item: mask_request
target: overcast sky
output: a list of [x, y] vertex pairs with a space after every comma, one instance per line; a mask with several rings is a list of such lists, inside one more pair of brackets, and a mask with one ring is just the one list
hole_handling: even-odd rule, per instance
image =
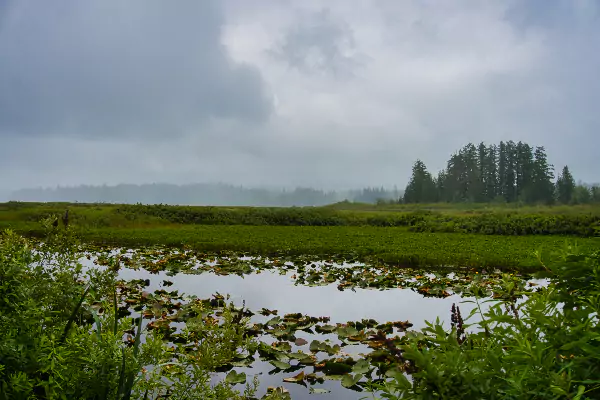
[[450, 1], [422, 0], [212, 0], [92, 0], [1, 0], [0, 7], [0, 186], [3, 191], [35, 186], [161, 182], [225, 182], [237, 184], [336, 188], [405, 185], [416, 157], [422, 159], [433, 173], [443, 167], [450, 154], [469, 142], [511, 140], [546, 146], [551, 161], [558, 169], [567, 163], [578, 180], [600, 181], [600, 77], [600, 1], [594, 0], [454, 0]]

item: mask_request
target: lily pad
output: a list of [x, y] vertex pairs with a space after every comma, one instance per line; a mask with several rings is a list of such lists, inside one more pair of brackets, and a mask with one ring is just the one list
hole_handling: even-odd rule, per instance
[[238, 373], [234, 370], [231, 370], [227, 375], [225, 379], [225, 381], [231, 384], [242, 384], [246, 382], [246, 375], [244, 372]]

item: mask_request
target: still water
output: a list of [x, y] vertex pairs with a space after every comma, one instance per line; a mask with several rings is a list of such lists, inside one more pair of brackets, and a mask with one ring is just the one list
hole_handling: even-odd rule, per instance
[[[335, 284], [315, 287], [296, 285], [291, 277], [293, 272], [282, 274], [272, 271], [267, 271], [242, 277], [235, 275], [219, 276], [208, 272], [200, 275], [178, 274], [170, 277], [166, 273], [152, 274], [144, 270], [121, 269], [120, 276], [124, 279], [150, 279], [150, 290], [159, 289], [163, 279], [174, 283], [168, 290], [176, 289], [181, 293], [206, 298], [217, 292], [231, 295], [230, 300], [241, 306], [243, 301], [247, 307], [256, 311], [264, 308], [278, 310], [278, 315], [297, 312], [313, 316], [329, 316], [332, 324], [371, 318], [380, 322], [404, 320], [408, 320], [414, 324], [411, 329], [418, 330], [425, 326], [425, 320], [432, 321], [439, 317], [447, 328], [450, 324], [450, 310], [453, 303], [459, 303], [464, 300], [456, 294], [442, 299], [438, 298], [424, 297], [415, 291], [408, 289], [371, 290], [361, 289], [339, 291]], [[298, 373], [285, 373], [268, 375], [268, 371], [274, 369], [269, 363], [258, 361], [250, 368], [235, 368], [239, 372], [246, 372], [249, 382], [257, 373], [260, 380], [259, 393], [264, 393], [269, 386], [283, 386], [289, 391], [293, 399], [313, 399], [321, 397], [332, 400], [369, 398], [368, 393], [360, 393], [343, 388], [338, 381], [326, 381], [313, 387], [331, 390], [329, 394], [310, 394], [308, 389], [293, 383], [284, 383], [282, 379]], [[367, 346], [347, 346], [343, 350], [351, 355], [369, 351]], [[314, 339], [323, 340], [324, 336], [298, 332], [297, 337], [310, 341]], [[462, 316], [467, 316], [475, 305], [462, 303], [461, 308]], [[257, 315], [253, 319], [260, 322], [270, 318]], [[215, 378], [223, 378], [223, 375], [217, 374]]]

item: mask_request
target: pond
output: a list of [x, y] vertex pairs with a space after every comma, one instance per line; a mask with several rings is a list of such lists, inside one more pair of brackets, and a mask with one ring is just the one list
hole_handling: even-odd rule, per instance
[[[314, 279], [307, 281], [306, 276], [316, 276], [316, 271], [337, 271], [346, 276], [346, 281], [363, 282], [355, 276], [365, 276], [372, 267], [354, 263], [316, 262], [300, 267], [289, 262], [282, 264], [277, 268], [261, 269], [266, 261], [258, 259], [243, 258], [235, 260], [236, 272], [241, 268], [250, 273], [236, 275], [224, 273], [218, 265], [232, 265], [231, 260], [204, 260], [182, 269], [187, 273], [177, 272], [182, 268], [150, 272], [145, 269], [120, 268], [119, 275], [124, 280], [140, 279], [149, 281], [148, 292], [160, 289], [176, 290], [186, 295], [194, 295], [204, 300], [217, 293], [230, 296], [230, 301], [254, 311], [263, 309], [276, 310], [279, 316], [296, 313], [318, 317], [329, 317], [332, 324], [373, 319], [379, 322], [394, 321], [409, 321], [412, 325], [411, 330], [419, 330], [425, 326], [425, 321], [434, 322], [438, 317], [448, 329], [450, 325], [450, 311], [453, 304], [460, 304], [462, 315], [466, 317], [476, 305], [462, 302], [468, 299], [449, 292], [440, 297], [424, 296], [423, 289], [395, 287], [365, 288], [340, 286], [340, 280], [330, 281]], [[333, 400], [342, 399], [360, 399], [370, 395], [343, 388], [338, 380], [329, 380], [306, 387], [282, 380], [299, 374], [299, 369], [293, 372], [277, 370], [271, 362], [257, 360], [249, 367], [237, 367], [234, 371], [247, 373], [250, 382], [255, 374], [260, 380], [259, 393], [265, 393], [268, 387], [284, 386], [290, 393], [293, 399], [312, 399], [320, 397]], [[353, 356], [359, 359], [373, 350], [363, 343], [340, 343], [338, 336], [324, 333], [310, 333], [300, 330], [294, 336], [305, 341], [292, 342], [290, 352], [303, 351], [309, 353], [309, 344], [315, 340], [343, 346], [337, 356]], [[406, 282], [415, 282], [415, 275], [423, 282], [434, 281], [439, 274], [428, 274], [416, 271], [398, 271], [396, 275], [403, 275]], [[274, 317], [257, 314], [252, 316], [252, 322], [265, 323]], [[267, 344], [276, 341], [273, 337], [262, 336], [258, 338]], [[214, 380], [225, 378], [225, 373], [217, 373]], [[311, 393], [315, 388], [324, 393], [318, 395]], [[169, 288], [162, 287], [165, 281], [169, 282]], [[198, 267], [203, 270], [209, 273], [199, 273]], [[306, 368], [307, 375], [313, 368]], [[347, 278], [352, 270], [352, 279]], [[87, 265], [91, 265], [91, 261], [85, 260]], [[395, 274], [392, 270], [385, 274]], [[238, 267], [240, 262], [246, 266]]]

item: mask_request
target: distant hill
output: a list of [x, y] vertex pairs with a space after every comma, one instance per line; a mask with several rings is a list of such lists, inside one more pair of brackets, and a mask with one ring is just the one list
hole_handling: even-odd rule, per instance
[[390, 200], [398, 200], [402, 194], [397, 190], [388, 190], [381, 188], [369, 188], [345, 191], [326, 191], [310, 188], [298, 188], [291, 190], [278, 190], [258, 188], [249, 188], [220, 183], [201, 183], [182, 185], [159, 183], [155, 184], [121, 184], [113, 186], [94, 186], [86, 185], [67, 187], [45, 188], [30, 188], [14, 191], [7, 199], [16, 201], [49, 202], [114, 203], [131, 204], [137, 203], [150, 204], [199, 205], [250, 206], [320, 206], [334, 203], [345, 200], [366, 203], [376, 203], [379, 199]]

